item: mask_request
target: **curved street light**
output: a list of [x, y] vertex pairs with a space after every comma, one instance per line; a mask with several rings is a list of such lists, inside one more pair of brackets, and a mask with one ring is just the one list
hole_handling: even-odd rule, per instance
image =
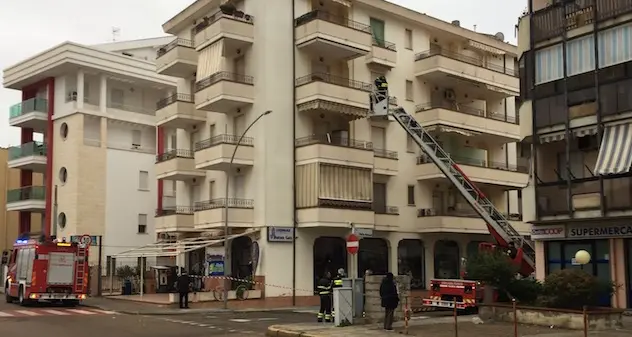
[[[227, 258], [229, 254], [228, 241], [227, 241], [229, 229], [229, 205], [228, 201], [229, 197], [229, 186], [232, 169], [233, 162], [235, 158], [238, 149], [243, 139], [246, 134], [260, 119], [269, 114], [272, 113], [272, 110], [267, 110], [259, 115], [257, 118], [250, 123], [240, 136], [235, 147], [229, 162], [228, 169], [226, 173], [225, 199], [224, 202], [224, 249], [224, 270], [226, 270], [226, 266]], [[224, 285], [223, 299], [224, 305], [224, 309], [228, 309], [228, 296], [229, 286]], [[223, 280], [226, 282], [226, 279]]]

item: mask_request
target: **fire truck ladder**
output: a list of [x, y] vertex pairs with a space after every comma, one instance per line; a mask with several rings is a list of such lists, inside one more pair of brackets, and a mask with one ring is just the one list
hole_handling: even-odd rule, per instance
[[[400, 124], [432, 162], [437, 166], [464, 198], [489, 226], [506, 244], [513, 243], [517, 249], [522, 249], [523, 255], [520, 271], [529, 270], [528, 274], [535, 270], [535, 251], [531, 243], [516, 231], [505, 217], [491, 202], [469, 179], [458, 166], [427, 131], [409, 114], [400, 106], [389, 111], [388, 94], [388, 89], [384, 88], [373, 92], [370, 97], [371, 111], [372, 115], [385, 118], [390, 117]], [[527, 264], [527, 268], [523, 268], [523, 264]], [[376, 87], [379, 83], [379, 78], [376, 82]], [[492, 234], [498, 242], [497, 237]]]
[[80, 245], [77, 252], [77, 262], [75, 270], [75, 293], [83, 293], [85, 284], [84, 283], [86, 278], [84, 273], [86, 272], [85, 268], [87, 256], [87, 247]]

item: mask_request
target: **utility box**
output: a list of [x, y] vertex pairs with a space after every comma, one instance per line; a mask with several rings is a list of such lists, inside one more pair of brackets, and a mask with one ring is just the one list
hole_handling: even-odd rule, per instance
[[354, 284], [354, 279], [350, 278], [342, 279], [343, 283], [343, 287], [353, 288], [353, 313], [354, 317], [358, 318], [362, 317], [364, 310], [364, 281], [361, 277], [356, 279]]
[[334, 321], [334, 326], [347, 326], [353, 324], [353, 292], [351, 287], [346, 287], [342, 287], [333, 289], [333, 302], [335, 314]]

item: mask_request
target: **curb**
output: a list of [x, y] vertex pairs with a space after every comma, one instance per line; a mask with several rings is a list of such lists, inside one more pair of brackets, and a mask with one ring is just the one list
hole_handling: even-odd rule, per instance
[[303, 337], [301, 336], [307, 337], [303, 332], [299, 331], [286, 330], [278, 327], [276, 326], [269, 326], [265, 334], [268, 337]]
[[254, 313], [267, 312], [292, 313], [297, 313], [297, 309], [282, 308], [278, 309], [235, 309], [219, 309], [215, 308], [211, 309], [196, 309], [182, 310], [172, 309], [162, 310], [158, 309], [154, 310], [117, 310], [106, 306], [95, 304], [81, 304], [81, 306], [91, 308], [107, 311], [112, 311], [124, 314], [133, 315], [165, 316], [172, 316], [196, 314], [228, 313], [243, 313], [256, 312]]

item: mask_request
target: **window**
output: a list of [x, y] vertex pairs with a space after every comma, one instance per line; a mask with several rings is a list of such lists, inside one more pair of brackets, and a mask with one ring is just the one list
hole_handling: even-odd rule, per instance
[[138, 186], [139, 190], [147, 191], [149, 190], [148, 181], [149, 176], [147, 171], [140, 171], [139, 174], [139, 184]]
[[460, 257], [459, 246], [455, 241], [445, 240], [440, 240], [435, 243], [434, 256], [434, 277], [444, 279], [458, 279], [460, 276]]
[[373, 211], [379, 214], [385, 214], [387, 210], [386, 200], [387, 194], [386, 183], [373, 183]]
[[370, 18], [370, 25], [373, 37], [373, 44], [380, 47], [385, 47], [385, 25], [384, 21], [378, 19], [372, 18]]
[[116, 275], [116, 258], [111, 256], [107, 256], [106, 259], [106, 275], [108, 276], [112, 275]]
[[413, 35], [412, 30], [409, 29], [405, 29], [405, 48], [411, 50], [413, 49]]
[[136, 148], [140, 147], [141, 145], [141, 136], [142, 138], [141, 131], [139, 130], [132, 130], [132, 146]]
[[233, 133], [236, 137], [240, 137], [242, 135], [246, 128], [245, 120], [245, 116], [243, 114], [241, 115], [235, 116], [233, 119]]
[[407, 201], [408, 205], [410, 205], [414, 206], [415, 204], [415, 190], [414, 185], [408, 185], [407, 190]]
[[169, 147], [168, 148], [172, 150], [174, 150], [178, 149], [177, 138], [177, 134], [172, 134], [170, 138], [171, 138], [171, 143]]
[[217, 135], [216, 132], [216, 128], [215, 124], [211, 124], [210, 126], [209, 124], [209, 138], [212, 138]]
[[406, 143], [407, 148], [407, 152], [412, 153], [416, 152], [415, 151], [414, 147], [414, 143], [413, 138], [409, 135], [407, 133], [407, 145]]
[[365, 275], [368, 269], [375, 275], [385, 275], [389, 270], [389, 250], [386, 240], [379, 238], [364, 238], [360, 240], [357, 261], [357, 275]]
[[124, 91], [120, 89], [113, 88], [110, 93], [110, 101], [113, 107], [115, 108], [118, 106], [122, 106], [124, 102]]
[[245, 190], [245, 177], [242, 175], [237, 175], [232, 178], [233, 180], [233, 197], [236, 198], [244, 198]]
[[146, 234], [147, 232], [147, 214], [138, 214], [138, 233], [141, 234]]
[[406, 80], [406, 100], [413, 101], [414, 99], [413, 86], [413, 82], [409, 80]]
[[209, 200], [213, 200], [214, 199], [215, 189], [215, 182], [214, 180], [209, 182]]
[[398, 244], [398, 275], [407, 275], [411, 277], [411, 289], [425, 289], [424, 274], [424, 267], [425, 263], [424, 254], [424, 246], [422, 240], [408, 239], [403, 239]]
[[371, 136], [372, 142], [374, 146], [374, 149], [378, 149], [382, 150], [386, 149], [386, 129], [382, 127], [374, 126], [372, 126], [371, 131]]

